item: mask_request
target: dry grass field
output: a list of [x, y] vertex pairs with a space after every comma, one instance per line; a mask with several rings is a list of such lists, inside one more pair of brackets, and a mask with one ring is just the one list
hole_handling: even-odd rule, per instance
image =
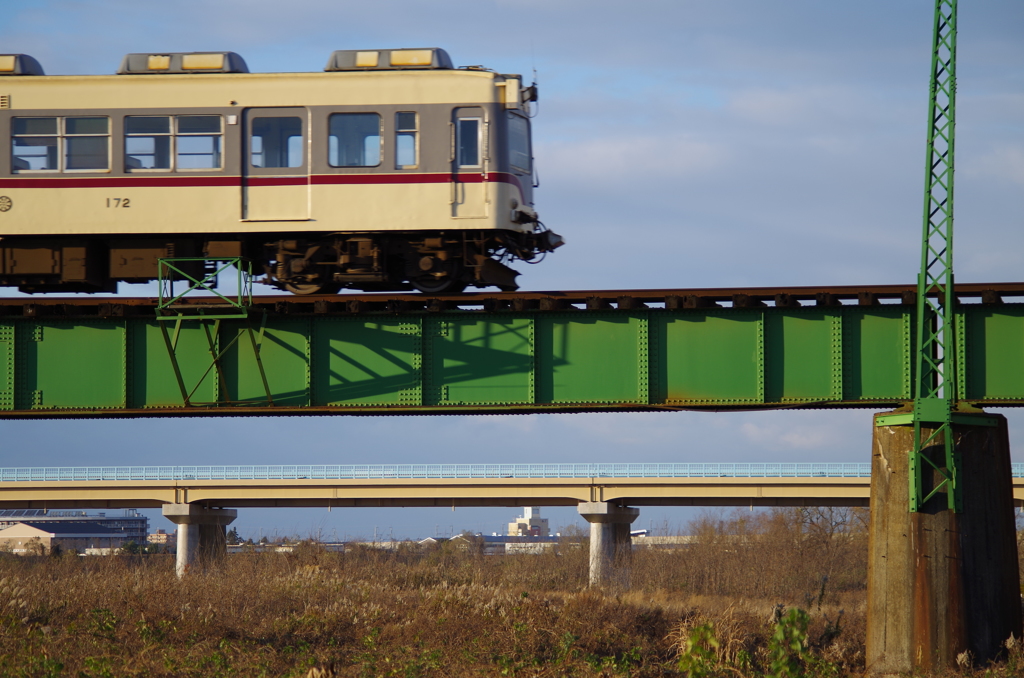
[[[38, 677], [203, 676], [847, 676], [863, 672], [866, 537], [862, 510], [788, 509], [764, 513], [738, 512], [693, 523], [697, 544], [676, 550], [638, 549], [631, 558], [631, 587], [598, 591], [587, 588], [587, 545], [570, 539], [546, 555], [482, 556], [470, 549], [438, 548], [389, 552], [365, 548], [338, 555], [307, 544], [291, 553], [230, 555], [220, 566], [176, 580], [170, 556], [93, 558], [0, 556], [0, 676]], [[1009, 661], [990, 675], [1015, 675], [1019, 651]]]

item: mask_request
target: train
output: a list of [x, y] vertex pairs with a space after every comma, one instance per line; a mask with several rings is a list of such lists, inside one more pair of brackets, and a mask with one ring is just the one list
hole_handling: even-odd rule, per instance
[[125, 56], [115, 75], [47, 76], [37, 60], [26, 54], [0, 54], [0, 284], [29, 293], [116, 291], [118, 282], [140, 283], [160, 279], [168, 270], [160, 261], [182, 261], [193, 267], [220, 261], [244, 262], [261, 281], [295, 294], [330, 294], [346, 288], [368, 291], [418, 290], [431, 294], [458, 293], [470, 286], [516, 290], [515, 261], [536, 262], [565, 242], [541, 223], [534, 203], [535, 179], [531, 124], [538, 90], [518, 75], [502, 74], [480, 66], [456, 67], [440, 47], [333, 51], [323, 72], [251, 73], [242, 57], [233, 52], [135, 53]]

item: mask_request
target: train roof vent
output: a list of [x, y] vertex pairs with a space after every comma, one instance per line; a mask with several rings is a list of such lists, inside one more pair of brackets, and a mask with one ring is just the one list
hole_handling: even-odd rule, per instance
[[405, 49], [381, 50], [339, 50], [333, 52], [324, 70], [329, 71], [391, 70], [420, 69], [452, 69], [453, 65], [446, 51], [439, 48]]
[[45, 75], [42, 67], [37, 60], [30, 56], [25, 54], [0, 54], [0, 76], [17, 75]]
[[235, 52], [194, 52], [190, 53], [132, 54], [125, 55], [117, 74], [171, 74], [194, 73], [248, 73], [249, 71], [243, 58]]

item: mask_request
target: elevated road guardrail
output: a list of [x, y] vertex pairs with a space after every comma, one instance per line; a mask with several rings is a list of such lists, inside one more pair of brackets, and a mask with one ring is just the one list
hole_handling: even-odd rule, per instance
[[[575, 506], [582, 502], [613, 502], [634, 506], [867, 506], [870, 493], [870, 464], [778, 464], [526, 464], [233, 466], [0, 468], [0, 508], [156, 508], [166, 504], [192, 504], [221, 508], [266, 507], [384, 507]], [[1014, 464], [1014, 492], [1018, 504], [1024, 503], [1024, 464]]]

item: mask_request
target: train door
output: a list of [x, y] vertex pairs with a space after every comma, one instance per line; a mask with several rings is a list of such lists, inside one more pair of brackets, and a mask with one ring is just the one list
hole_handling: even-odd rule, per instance
[[488, 136], [488, 128], [483, 109], [479, 107], [454, 108], [452, 126], [452, 216], [456, 218], [483, 218], [487, 216], [487, 167], [489, 159]]
[[308, 220], [310, 216], [309, 153], [309, 116], [306, 108], [252, 108], [245, 111], [245, 129], [242, 211], [242, 219], [249, 221]]

